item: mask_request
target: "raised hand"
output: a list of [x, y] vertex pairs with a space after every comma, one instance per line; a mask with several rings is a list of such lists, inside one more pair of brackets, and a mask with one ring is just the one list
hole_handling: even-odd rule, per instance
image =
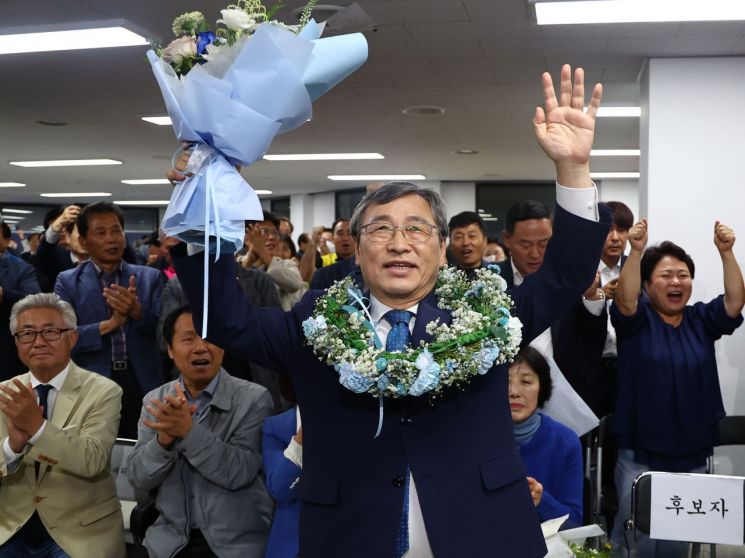
[[81, 209], [78, 205], [69, 205], [63, 210], [62, 214], [57, 217], [51, 226], [53, 231], [59, 233], [69, 225], [76, 223], [80, 213]]
[[179, 384], [175, 385], [175, 395], [167, 395], [163, 400], [151, 399], [151, 404], [146, 407], [147, 411], [154, 417], [155, 421], [143, 419], [144, 425], [157, 431], [159, 441], [162, 445], [167, 447], [176, 439], [183, 439], [188, 433], [193, 425], [192, 416], [196, 406], [189, 405], [184, 393]]
[[716, 220], [714, 230], [714, 242], [717, 248], [720, 253], [731, 251], [736, 240], [734, 231], [729, 227], [723, 224], [719, 221]]
[[643, 252], [648, 240], [648, 224], [647, 219], [643, 219], [638, 222], [629, 230], [628, 237], [628, 241], [632, 250], [639, 252]]
[[617, 278], [610, 281], [605, 285], [602, 288], [603, 291], [607, 300], [612, 300], [615, 296], [619, 281], [619, 279]]
[[112, 284], [104, 289], [103, 294], [106, 301], [113, 311], [138, 321], [141, 317], [142, 307], [137, 297], [136, 283], [136, 279], [134, 275], [130, 275], [129, 279], [128, 288], [117, 284]]
[[539, 144], [546, 154], [555, 162], [558, 182], [565, 186], [582, 188], [591, 186], [589, 171], [589, 159], [594, 137], [595, 120], [602, 94], [602, 85], [596, 84], [593, 90], [587, 113], [584, 112], [584, 72], [580, 67], [575, 70], [573, 85], [570, 65], [564, 65], [561, 70], [560, 98], [557, 100], [551, 76], [547, 71], [542, 76], [545, 109], [537, 106], [533, 121], [535, 134]]
[[593, 282], [590, 286], [585, 292], [583, 296], [587, 299], [592, 300], [599, 300], [598, 292], [597, 292], [600, 288], [600, 273], [599, 271], [595, 273], [595, 278]]

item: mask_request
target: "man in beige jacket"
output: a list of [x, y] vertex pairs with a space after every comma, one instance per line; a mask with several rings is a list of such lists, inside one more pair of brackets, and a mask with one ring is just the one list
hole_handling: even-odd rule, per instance
[[31, 371], [0, 385], [0, 557], [35, 556], [49, 558], [122, 558], [125, 554], [122, 514], [109, 464], [120, 418], [121, 388], [111, 380], [78, 367], [70, 360], [70, 353], [77, 339], [75, 312], [71, 306], [50, 292], [27, 296], [15, 304], [11, 312], [10, 325], [20, 358]]

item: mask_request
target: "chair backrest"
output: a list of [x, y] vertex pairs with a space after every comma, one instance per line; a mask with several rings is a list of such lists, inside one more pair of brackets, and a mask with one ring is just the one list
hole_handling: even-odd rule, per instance
[[627, 531], [634, 528], [655, 538], [688, 542], [735, 544], [745, 544], [745, 533], [742, 523], [743, 511], [745, 507], [745, 477], [700, 474], [655, 472], [646, 472], [637, 477], [632, 486], [632, 501], [631, 518], [626, 527]]
[[739, 415], [733, 416], [726, 416], [720, 419], [718, 426], [718, 439], [717, 446], [740, 445], [745, 445], [745, 416]]
[[137, 500], [134, 488], [129, 483], [127, 479], [127, 460], [135, 446], [136, 440], [121, 438], [117, 438], [114, 446], [112, 450], [111, 461], [111, 472], [115, 480], [116, 484], [118, 498], [123, 501], [129, 501], [134, 502]]

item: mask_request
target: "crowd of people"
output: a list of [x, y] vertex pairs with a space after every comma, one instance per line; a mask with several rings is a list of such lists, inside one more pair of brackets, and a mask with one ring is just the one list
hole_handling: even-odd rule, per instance
[[[646, 248], [648, 223], [619, 201], [598, 202], [587, 164], [601, 88], [595, 87], [586, 114], [581, 70], [573, 77], [565, 66], [558, 101], [549, 74], [543, 76], [546, 105], [534, 116], [537, 140], [557, 168], [556, 208], [528, 199], [508, 208], [501, 238], [490, 238], [480, 214], [467, 210], [448, 219], [438, 194], [408, 183], [391, 183], [369, 191], [352, 215], [299, 235], [296, 248], [291, 220], [265, 212], [260, 222], [246, 222], [245, 247], [210, 264], [210, 290], [203, 292], [204, 252], [160, 233], [129, 246], [123, 212], [113, 204], [68, 205], [49, 215], [43, 232], [13, 243], [6, 223], [0, 238], [0, 307], [6, 318], [0, 338], [0, 443], [0, 558], [22, 556], [117, 558], [125, 555], [122, 515], [109, 463], [116, 437], [137, 440], [127, 463], [127, 479], [135, 489], [154, 495], [158, 516], [143, 541], [149, 557], [369, 557], [542, 556], [546, 553], [539, 522], [566, 516], [564, 528], [583, 524], [583, 456], [578, 434], [544, 409], [554, 390], [552, 362], [597, 417], [612, 415], [618, 450], [615, 472], [619, 506], [611, 542], [623, 554], [623, 520], [629, 516], [630, 483], [643, 470], [700, 471], [715, 442], [717, 421], [724, 415], [713, 344], [741, 325], [745, 286], [733, 249], [735, 232], [717, 221], [712, 234], [723, 265], [723, 296], [689, 305], [695, 265], [684, 249], [669, 241]], [[350, 276], [367, 302], [374, 333], [390, 353], [429, 342], [428, 322], [452, 320], [433, 294], [439, 268], [447, 262], [476, 282], [482, 270], [502, 276], [522, 325], [522, 347], [513, 360], [433, 397], [375, 398], [346, 389], [339, 380], [340, 365], [319, 358], [305, 340], [303, 325], [328, 287]], [[640, 540], [640, 556], [683, 556], [680, 544]], [[202, 316], [203, 295], [209, 298], [209, 316]], [[208, 320], [208, 339], [199, 334], [203, 320]], [[175, 169], [168, 178], [185, 178]]]

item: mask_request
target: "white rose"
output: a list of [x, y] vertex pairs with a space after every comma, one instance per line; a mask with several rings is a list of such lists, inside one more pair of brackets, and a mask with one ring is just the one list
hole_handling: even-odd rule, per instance
[[221, 10], [222, 19], [218, 20], [218, 23], [223, 23], [230, 31], [238, 32], [249, 27], [250, 26], [255, 23], [245, 11], [233, 8]]
[[164, 62], [177, 65], [181, 63], [184, 58], [191, 58], [196, 57], [197, 53], [196, 43], [192, 37], [184, 36], [176, 39], [163, 49], [161, 53], [161, 57]]
[[522, 324], [519, 318], [513, 316], [508, 319], [507, 329], [509, 333], [510, 337], [510, 341], [514, 346], [518, 346], [522, 339]]

